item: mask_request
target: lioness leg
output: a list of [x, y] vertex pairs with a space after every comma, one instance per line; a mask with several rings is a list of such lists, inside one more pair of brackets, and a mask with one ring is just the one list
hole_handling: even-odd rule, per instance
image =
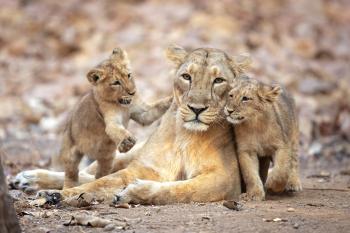
[[247, 190], [246, 194], [242, 194], [241, 198], [249, 200], [264, 200], [265, 196], [265, 194], [262, 181], [261, 180], [259, 172], [259, 161], [257, 155], [254, 153], [239, 153], [238, 157], [239, 159], [240, 166], [242, 171], [242, 175], [246, 185], [246, 190]]
[[280, 148], [282, 149], [278, 149], [273, 157], [274, 159], [274, 166], [271, 172], [268, 176], [266, 184], [267, 189], [276, 193], [284, 191], [285, 188], [288, 180], [291, 168], [291, 161], [290, 156], [291, 150], [288, 148]]
[[[62, 189], [64, 182], [64, 172], [59, 172], [42, 169], [36, 169], [18, 173], [11, 183], [12, 183], [12, 186], [25, 191], [35, 191], [43, 189]], [[125, 168], [139, 155], [136, 153], [128, 153], [126, 154], [118, 154], [115, 158], [114, 156], [112, 171], [110, 172], [115, 172]], [[95, 176], [97, 167], [97, 162], [95, 161], [84, 169], [79, 172], [79, 185], [83, 184], [88, 183], [95, 180]]]
[[202, 202], [220, 201], [226, 199], [232, 199], [236, 197], [241, 190], [233, 190], [235, 181], [230, 181], [231, 177], [223, 177], [222, 174], [211, 173], [211, 174], [200, 175], [194, 178], [187, 180], [167, 182], [160, 182], [148, 180], [137, 180], [133, 183], [128, 185], [126, 189], [117, 194], [114, 199], [114, 203], [121, 203], [126, 202], [130, 203], [151, 204], [158, 204], [158, 205], [175, 203]]
[[63, 200], [67, 198], [85, 193], [93, 195], [96, 199], [108, 201], [112, 200], [117, 190], [121, 190], [126, 187], [129, 183], [133, 182], [136, 178], [158, 180], [159, 178], [158, 174], [151, 169], [143, 167], [144, 166], [134, 163], [126, 168], [117, 172], [103, 177], [92, 182], [88, 183], [69, 189], [65, 189], [61, 191], [53, 190], [43, 191], [41, 192], [42, 196], [48, 195], [55, 193], [59, 193]]

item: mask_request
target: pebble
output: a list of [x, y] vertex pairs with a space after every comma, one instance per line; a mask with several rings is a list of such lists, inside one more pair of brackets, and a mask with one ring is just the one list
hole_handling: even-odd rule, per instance
[[287, 212], [295, 212], [295, 209], [293, 208], [289, 208], [288, 207]]
[[299, 228], [299, 224], [297, 223], [296, 222], [293, 226], [294, 229], [298, 229]]

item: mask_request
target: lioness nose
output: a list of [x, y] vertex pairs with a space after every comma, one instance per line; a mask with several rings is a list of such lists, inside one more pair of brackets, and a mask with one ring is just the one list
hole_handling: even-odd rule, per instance
[[187, 105], [189, 109], [190, 109], [197, 115], [198, 115], [202, 112], [206, 110], [208, 107], [204, 107], [200, 108], [196, 107], [193, 107], [189, 105]]

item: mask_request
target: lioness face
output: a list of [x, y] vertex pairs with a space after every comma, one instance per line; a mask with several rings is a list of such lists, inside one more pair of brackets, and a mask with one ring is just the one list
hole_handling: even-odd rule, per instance
[[235, 80], [231, 85], [231, 89], [228, 94], [228, 99], [225, 108], [224, 112], [227, 120], [233, 124], [239, 124], [245, 121], [247, 121], [264, 113], [266, 106], [273, 103], [278, 97], [281, 92], [281, 88], [278, 86], [273, 86], [261, 83], [256, 80], [247, 77], [243, 77]]
[[136, 90], [134, 79], [131, 73], [129, 62], [126, 52], [119, 48], [114, 49], [112, 55], [106, 60], [94, 68], [87, 74], [87, 78], [96, 90], [98, 95], [103, 99], [110, 102], [115, 102], [122, 105], [129, 105], [131, 102]]
[[237, 76], [237, 71], [232, 64], [233, 61], [222, 51], [215, 49], [196, 49], [188, 54], [183, 48], [176, 46], [169, 47], [167, 53], [168, 58], [174, 62], [177, 66], [174, 82], [174, 95], [176, 102], [179, 107], [180, 116], [183, 121], [183, 126], [187, 129], [193, 131], [206, 131], [210, 125], [221, 120], [221, 112], [226, 102], [226, 96], [229, 89], [229, 83]]

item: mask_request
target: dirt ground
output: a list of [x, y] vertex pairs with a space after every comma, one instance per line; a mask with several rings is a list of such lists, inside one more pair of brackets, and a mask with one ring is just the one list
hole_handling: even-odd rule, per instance
[[[243, 208], [239, 211], [226, 208], [222, 202], [212, 203], [177, 204], [162, 206], [135, 206], [128, 209], [116, 208], [107, 204], [96, 204], [89, 208], [55, 207], [43, 208], [30, 206], [29, 203], [32, 196], [27, 196], [19, 191], [14, 190], [10, 192], [20, 200], [15, 202], [16, 210], [19, 216], [21, 227], [24, 232], [99, 232], [103, 231], [122, 232], [251, 232], [304, 232], [328, 232], [346, 233], [350, 231], [350, 179], [349, 170], [342, 170], [343, 175], [322, 170], [322, 172], [305, 174], [303, 180], [304, 189], [301, 193], [293, 194], [269, 195], [265, 202], [239, 202]], [[65, 226], [73, 216], [83, 216], [81, 215], [96, 216], [110, 220], [114, 225], [114, 229], [104, 228], [97, 228], [86, 226]]]

